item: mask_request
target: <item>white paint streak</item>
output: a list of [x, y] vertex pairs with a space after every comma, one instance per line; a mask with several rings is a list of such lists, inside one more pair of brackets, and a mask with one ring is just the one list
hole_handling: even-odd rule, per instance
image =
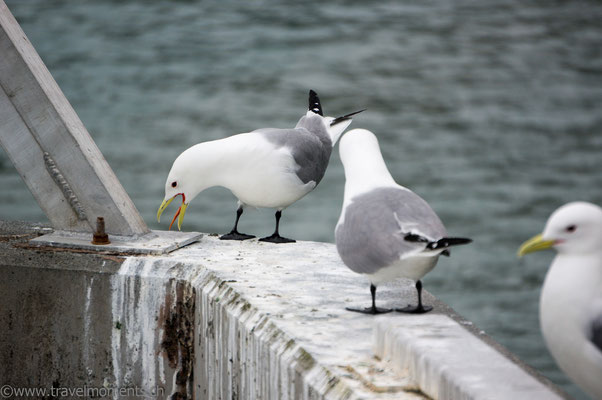
[[[124, 301], [123, 288], [123, 278], [120, 272], [111, 277], [111, 293], [112, 297], [111, 301], [112, 307], [112, 318], [111, 327], [112, 331], [111, 340], [112, 362], [113, 370], [113, 377], [112, 388], [122, 387], [122, 366], [121, 329], [117, 329], [117, 325], [122, 325], [123, 315], [123, 305]], [[117, 400], [118, 396], [115, 392], [113, 398]]]
[[89, 379], [92, 376], [93, 372], [92, 368], [90, 368], [90, 345], [91, 341], [90, 332], [91, 320], [93, 317], [90, 313], [92, 298], [92, 290], [95, 278], [95, 276], [92, 276], [89, 281], [86, 290], [86, 298], [84, 306], [84, 343], [83, 356], [84, 364], [86, 367], [86, 372]]
[[[176, 376], [179, 365], [174, 371], [165, 360], [161, 348], [164, 332], [164, 321], [159, 318], [168, 296], [172, 299], [172, 308], [163, 310], [165, 317], [174, 310], [177, 301], [176, 284], [180, 279], [174, 276], [173, 264], [167, 260], [156, 257], [145, 258], [141, 257], [133, 257], [125, 260], [118, 271], [111, 279], [113, 328], [112, 337], [113, 387], [125, 387], [140, 384], [147, 388], [163, 387], [166, 393], [174, 394], [177, 390]], [[121, 324], [121, 329], [115, 329], [117, 322]]]

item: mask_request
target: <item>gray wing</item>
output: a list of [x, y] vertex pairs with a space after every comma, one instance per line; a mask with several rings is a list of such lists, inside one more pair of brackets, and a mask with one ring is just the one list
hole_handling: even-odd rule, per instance
[[592, 321], [591, 326], [591, 334], [590, 339], [593, 344], [602, 352], [602, 315], [599, 315]]
[[423, 242], [412, 242], [405, 239], [406, 234], [416, 234], [427, 238], [432, 241], [440, 239], [446, 236], [446, 231], [441, 221], [429, 205], [421, 198], [410, 190], [399, 188], [379, 188], [356, 197], [352, 201], [346, 208], [344, 215], [343, 223], [338, 226], [335, 233], [337, 249], [342, 259], [349, 268], [358, 273], [366, 273], [371, 274], [386, 266], [390, 265], [404, 256], [424, 250], [427, 245]]
[[317, 185], [323, 177], [327, 168], [332, 150], [332, 145], [324, 142], [322, 138], [302, 127], [298, 127], [293, 129], [287, 129], [265, 128], [254, 131], [260, 134], [277, 147], [286, 147], [291, 153], [298, 166], [296, 174], [304, 184], [313, 181]]

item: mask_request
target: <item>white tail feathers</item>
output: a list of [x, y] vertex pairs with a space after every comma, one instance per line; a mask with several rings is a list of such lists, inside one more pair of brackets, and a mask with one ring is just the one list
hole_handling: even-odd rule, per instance
[[331, 127], [330, 124], [335, 118], [329, 117], [325, 117], [325, 121], [327, 126], [327, 130], [330, 136], [333, 146], [333, 147], [346, 129], [348, 128], [352, 121], [351, 119], [346, 120], [338, 123]]

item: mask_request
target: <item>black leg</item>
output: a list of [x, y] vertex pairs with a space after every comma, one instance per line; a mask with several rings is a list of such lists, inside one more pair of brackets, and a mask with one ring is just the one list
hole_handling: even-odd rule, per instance
[[372, 315], [386, 313], [393, 311], [390, 309], [380, 308], [376, 307], [375, 302], [376, 286], [372, 284], [371, 284], [370, 288], [372, 300], [372, 305], [371, 307], [361, 308], [354, 308], [346, 307], [346, 310], [351, 311], [368, 314], [374, 314]]
[[234, 227], [231, 232], [227, 234], [220, 237], [221, 240], [245, 240], [250, 239], [255, 237], [256, 236], [240, 233], [238, 232], [237, 228], [239, 220], [243, 212], [243, 206], [241, 205], [238, 209], [235, 223]]
[[274, 243], [292, 243], [296, 242], [295, 240], [282, 237], [279, 234], [279, 224], [281, 216], [281, 210], [279, 210], [275, 213], [276, 221], [276, 227], [274, 233], [270, 236], [259, 239], [259, 241], [269, 242]]
[[421, 292], [422, 294], [422, 284], [420, 280], [418, 280], [415, 286], [417, 290], [418, 300], [418, 306], [412, 306], [408, 305], [407, 307], [400, 309], [396, 309], [396, 311], [406, 313], [420, 314], [425, 313], [430, 311], [434, 308], [430, 306], [423, 306]]

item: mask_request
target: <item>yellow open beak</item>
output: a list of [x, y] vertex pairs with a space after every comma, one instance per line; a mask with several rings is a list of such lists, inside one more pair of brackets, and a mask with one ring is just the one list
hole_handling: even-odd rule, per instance
[[157, 215], [157, 221], [160, 222], [160, 218], [162, 214], [167, 207], [173, 200], [175, 197], [175, 196], [168, 200], [164, 200], [158, 210]]
[[519, 258], [529, 253], [549, 249], [556, 243], [552, 240], [544, 240], [542, 234], [539, 234], [524, 242], [520, 247], [517, 254]]
[[178, 230], [181, 230], [181, 226], [183, 221], [187, 206], [187, 204], [183, 203], [182, 203], [170, 225], [169, 229], [171, 230], [171, 226], [177, 217], [178, 217], [178, 221], [177, 226], [178, 226]]
[[[178, 230], [181, 230], [181, 227], [188, 204], [185, 203], [185, 197], [182, 193], [182, 204], [177, 211], [172, 220], [168, 229], [171, 230], [172, 226], [176, 219], [178, 219]], [[157, 221], [160, 222], [160, 217], [164, 211], [167, 207], [173, 200], [176, 196], [180, 195], [179, 193], [170, 199], [164, 200], [158, 210], [157, 215]]]

